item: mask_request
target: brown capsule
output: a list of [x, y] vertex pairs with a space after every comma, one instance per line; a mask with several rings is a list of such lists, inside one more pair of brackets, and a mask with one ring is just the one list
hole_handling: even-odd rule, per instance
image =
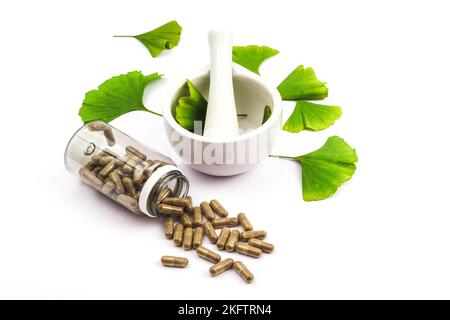
[[183, 245], [184, 250], [188, 250], [192, 249], [193, 237], [193, 229], [190, 227], [188, 227], [184, 229], [183, 240], [182, 247]]
[[161, 200], [161, 202], [165, 204], [171, 205], [184, 208], [188, 205], [189, 205], [189, 199], [188, 199], [185, 197], [167, 197]]
[[134, 147], [132, 146], [127, 146], [125, 149], [127, 150], [125, 151], [131, 154], [136, 156], [144, 161], [146, 160], [147, 156]]
[[115, 185], [111, 180], [107, 180], [103, 186], [101, 190], [102, 193], [108, 196], [110, 196], [112, 191], [115, 189]]
[[171, 195], [172, 191], [170, 188], [166, 188], [162, 190], [158, 197], [157, 203], [159, 204], [161, 201], [163, 199]]
[[144, 178], [144, 173], [142, 168], [140, 167], [133, 171], [133, 176], [132, 180], [135, 186], [140, 187], [142, 186]]
[[137, 193], [133, 182], [131, 178], [127, 177], [124, 177], [122, 180], [122, 182], [124, 186], [126, 191], [130, 196], [135, 197]]
[[206, 235], [211, 243], [214, 244], [217, 242], [218, 237], [213, 226], [212, 226], [211, 222], [207, 221], [203, 223], [203, 228]]
[[194, 232], [193, 239], [193, 248], [196, 249], [202, 245], [203, 241], [203, 234], [204, 236], [203, 228], [201, 227], [196, 227]]
[[247, 283], [251, 283], [253, 281], [254, 277], [253, 275], [247, 267], [240, 261], [235, 261], [237, 262], [234, 262], [233, 268]]
[[198, 256], [211, 262], [216, 263], [220, 261], [221, 260], [221, 256], [217, 253], [205, 247], [201, 246], [196, 249]]
[[200, 206], [202, 213], [206, 218], [207, 219], [211, 221], [212, 220], [215, 218], [215, 215], [213, 211], [208, 202], [204, 201], [205, 202], [201, 202]]
[[115, 185], [115, 189], [117, 193], [124, 193], [125, 191], [122, 181], [121, 177], [119, 175], [117, 170], [115, 170], [108, 176]]
[[225, 249], [229, 252], [233, 252], [235, 249], [235, 247], [238, 242], [239, 237], [240, 233], [238, 230], [232, 230], [226, 244]]
[[234, 227], [238, 225], [238, 223], [237, 218], [233, 217], [229, 217], [231, 218], [217, 218], [212, 221], [212, 225], [213, 225], [215, 229], [217, 229], [225, 227]]
[[103, 181], [97, 177], [94, 173], [90, 172], [87, 168], [83, 167], [82, 167], [79, 172], [82, 181], [94, 188], [100, 191], [103, 185]]
[[183, 239], [183, 225], [181, 224], [177, 224], [175, 227], [173, 237], [173, 241], [175, 245], [176, 246], [178, 247], [182, 245]]
[[194, 207], [193, 210], [193, 226], [196, 227], [201, 226], [202, 224], [202, 216], [200, 207]]
[[188, 264], [188, 259], [187, 259], [183, 257], [167, 256], [163, 256], [161, 259], [162, 266], [163, 265], [169, 267], [174, 267], [183, 268], [187, 266]]
[[245, 231], [251, 231], [253, 230], [253, 226], [252, 225], [248, 219], [245, 213], [239, 213], [237, 217], [240, 225], [243, 227]]
[[261, 255], [262, 252], [261, 249], [254, 247], [244, 243], [240, 243], [238, 242], [235, 247], [235, 250], [239, 253], [249, 256], [257, 258]]
[[188, 202], [186, 208], [185, 206], [185, 211], [190, 214], [193, 214], [193, 207], [194, 209], [193, 205], [192, 198], [191, 196], [187, 196]]
[[216, 276], [232, 268], [233, 268], [234, 262], [234, 260], [230, 258], [228, 258], [224, 260], [219, 262], [211, 267], [209, 270], [211, 276]]
[[209, 202], [210, 206], [215, 213], [221, 217], [226, 217], [228, 216], [228, 212], [221, 204], [218, 200], [214, 199]]
[[99, 176], [103, 178], [105, 178], [117, 167], [117, 163], [115, 161], [111, 161], [99, 172]]
[[180, 222], [185, 226], [183, 227], [192, 227], [192, 222], [191, 218], [188, 214], [184, 213], [183, 213], [180, 218]]
[[158, 204], [156, 208], [158, 213], [159, 214], [165, 216], [169, 216], [171, 215], [180, 217], [178, 216], [180, 216], [184, 213], [183, 208], [169, 205], [165, 204]]
[[134, 212], [139, 212], [139, 207], [138, 203], [136, 199], [129, 196], [125, 194], [119, 194], [116, 199], [118, 202], [130, 210]]
[[103, 132], [104, 135], [107, 141], [107, 144], [110, 146], [114, 146], [116, 142], [115, 139], [112, 129], [108, 127], [109, 128], [104, 129]]
[[104, 130], [109, 127], [104, 123], [99, 121], [93, 121], [95, 122], [90, 122], [88, 125], [88, 129], [91, 131], [104, 131]]
[[256, 231], [244, 231], [240, 233], [240, 240], [243, 241], [247, 241], [252, 238], [263, 239], [265, 238], [267, 234], [266, 231], [260, 230]]
[[117, 160], [112, 156], [101, 156], [98, 161], [100, 165], [104, 166], [108, 164], [112, 161], [113, 161]]
[[98, 164], [99, 163], [97, 163], [93, 160], [92, 159], [90, 160], [79, 170], [84, 169], [91, 170], [95, 168]]
[[270, 243], [260, 240], [256, 238], [252, 238], [248, 240], [248, 244], [253, 247], [255, 247], [261, 249], [263, 252], [270, 253], [274, 250], [274, 245]]
[[220, 250], [224, 250], [228, 239], [230, 235], [231, 232], [229, 228], [225, 227], [221, 230], [221, 231], [217, 240], [217, 246]]
[[116, 158], [117, 159], [121, 158], [120, 157], [118, 154], [113, 151], [109, 149], [103, 149], [102, 153], [105, 155], [110, 156], [112, 156]]
[[172, 239], [174, 234], [174, 221], [173, 217], [168, 217], [165, 221], [165, 237], [168, 239]]
[[129, 175], [132, 174], [134, 169], [133, 168], [133, 167], [127, 164], [125, 164], [122, 166], [122, 170], [125, 174]]
[[101, 166], [96, 166], [98, 167], [95, 167], [91, 170], [90, 170], [93, 174], [98, 175], [99, 171], [103, 169], [102, 168]]

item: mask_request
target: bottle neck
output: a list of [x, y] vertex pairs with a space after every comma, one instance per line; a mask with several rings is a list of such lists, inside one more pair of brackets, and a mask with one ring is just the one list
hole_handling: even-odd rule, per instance
[[139, 206], [141, 211], [146, 215], [150, 217], [157, 217], [158, 215], [156, 208], [160, 194], [167, 188], [171, 188], [173, 197], [183, 197], [187, 195], [189, 191], [189, 182], [188, 180], [181, 170], [174, 166], [170, 165], [166, 165], [155, 170], [155, 171], [146, 182], [141, 192], [139, 199]]

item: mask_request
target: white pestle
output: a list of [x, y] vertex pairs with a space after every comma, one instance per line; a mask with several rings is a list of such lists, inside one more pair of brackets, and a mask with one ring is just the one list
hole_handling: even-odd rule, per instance
[[232, 44], [230, 32], [222, 29], [214, 29], [209, 32], [210, 60], [210, 84], [207, 110], [204, 129], [204, 136], [223, 139], [233, 138], [239, 135], [239, 130], [237, 114], [235, 103], [232, 74]]

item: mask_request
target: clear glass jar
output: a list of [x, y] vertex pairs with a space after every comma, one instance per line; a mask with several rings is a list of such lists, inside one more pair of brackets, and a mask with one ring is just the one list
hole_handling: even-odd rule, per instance
[[69, 172], [81, 178], [83, 182], [117, 202], [136, 214], [143, 214], [153, 218], [157, 216], [156, 206], [163, 196], [167, 196], [170, 189], [172, 197], [182, 197], [187, 195], [189, 190], [189, 182], [173, 160], [150, 148], [145, 146], [122, 132], [107, 124], [99, 121], [87, 123], [77, 131], [70, 140], [65, 150], [65, 166]]

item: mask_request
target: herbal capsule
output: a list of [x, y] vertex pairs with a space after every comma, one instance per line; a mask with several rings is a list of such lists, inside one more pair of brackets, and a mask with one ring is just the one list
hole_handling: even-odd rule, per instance
[[217, 240], [217, 246], [220, 250], [224, 250], [228, 239], [230, 235], [231, 232], [229, 228], [225, 227], [221, 230], [221, 232]]
[[165, 204], [158, 204], [156, 208], [158, 213], [161, 215], [167, 216], [169, 215], [180, 216], [184, 213], [183, 208], [169, 205]]
[[214, 244], [217, 242], [218, 237], [213, 226], [212, 226], [211, 222], [207, 221], [203, 223], [203, 228], [206, 235], [211, 243]]
[[197, 251], [198, 256], [211, 262], [216, 263], [220, 261], [221, 260], [221, 256], [213, 251], [205, 247], [201, 246], [197, 248], [196, 253]]
[[248, 244], [253, 247], [255, 247], [261, 249], [263, 252], [270, 253], [274, 250], [274, 245], [270, 243], [254, 238], [252, 238], [248, 240]]
[[251, 283], [253, 281], [254, 277], [253, 275], [247, 267], [240, 261], [235, 261], [237, 262], [234, 262], [233, 268], [247, 283]]
[[234, 262], [234, 260], [230, 258], [228, 258], [224, 260], [219, 262], [211, 267], [209, 270], [210, 273], [213, 277], [218, 275], [232, 268], [233, 268]]
[[101, 156], [98, 161], [100, 165], [104, 166], [108, 164], [112, 161], [113, 161], [117, 160], [112, 156]]
[[142, 187], [143, 182], [144, 178], [144, 175], [143, 170], [144, 169], [140, 168], [133, 171], [133, 176], [132, 180], [135, 186]]
[[183, 246], [184, 250], [188, 250], [192, 249], [193, 235], [193, 229], [190, 227], [188, 227], [184, 229], [182, 246]]
[[209, 202], [210, 206], [215, 213], [221, 217], [227, 217], [228, 215], [228, 213], [226, 209], [222, 206], [218, 200], [214, 199]]
[[161, 200], [161, 202], [165, 204], [171, 205], [184, 208], [189, 205], [189, 199], [186, 198], [188, 197], [179, 198], [171, 197], [167, 197]]
[[225, 227], [234, 227], [238, 225], [238, 223], [237, 218], [233, 217], [229, 217], [231, 218], [217, 218], [215, 219], [211, 222], [214, 228], [217, 229]]
[[159, 203], [165, 198], [171, 195], [172, 191], [170, 188], [165, 188], [159, 195], [157, 202], [158, 203]]
[[225, 248], [228, 252], [233, 252], [235, 249], [236, 244], [238, 243], [240, 232], [237, 230], [232, 230], [227, 241]]
[[251, 231], [253, 230], [253, 226], [252, 225], [248, 219], [245, 213], [239, 213], [237, 217], [240, 225], [243, 227], [245, 231]]
[[117, 164], [115, 161], [111, 161], [113, 162], [109, 162], [99, 173], [99, 176], [105, 178], [116, 168]]
[[260, 231], [247, 231], [241, 232], [240, 236], [240, 240], [243, 241], [247, 241], [252, 238], [263, 239], [265, 238], [267, 234], [266, 231], [262, 231], [262, 230]]
[[184, 213], [183, 213], [180, 218], [180, 222], [185, 226], [183, 227], [192, 227], [192, 222], [191, 218], [188, 214]]
[[124, 186], [126, 191], [130, 196], [135, 197], [137, 193], [133, 182], [131, 178], [128, 177], [124, 177], [122, 180], [122, 182]]
[[102, 168], [101, 166], [98, 166], [96, 167], [91, 170], [90, 170], [93, 174], [98, 175], [99, 171], [103, 169]]
[[212, 220], [215, 218], [215, 215], [213, 211], [208, 202], [205, 201], [201, 203], [200, 206], [202, 213], [207, 219], [211, 221]]
[[261, 249], [254, 247], [251, 246], [247, 244], [241, 243], [237, 243], [235, 247], [235, 250], [239, 253], [256, 258], [260, 256], [262, 252]]
[[85, 183], [93, 187], [98, 190], [102, 190], [101, 189], [103, 185], [103, 181], [97, 177], [94, 173], [90, 172], [87, 168], [81, 168], [79, 172], [80, 176]]
[[190, 196], [185, 197], [188, 199], [188, 203], [186, 207], [185, 208], [185, 212], [186, 210], [189, 214], [193, 214], [193, 207], [194, 209], [192, 199], [192, 197]]
[[124, 193], [125, 191], [122, 181], [122, 180], [117, 171], [118, 170], [115, 170], [108, 176], [115, 185], [115, 189], [117, 193]]
[[134, 212], [138, 212], [139, 210], [139, 206], [137, 200], [125, 194], [119, 194], [116, 199], [118, 202], [130, 210]]
[[174, 221], [173, 217], [168, 217], [165, 221], [165, 237], [168, 239], [172, 239], [174, 234]]
[[177, 224], [175, 227], [173, 237], [173, 241], [176, 247], [177, 246], [181, 246], [183, 241], [183, 225], [181, 224]]
[[202, 245], [204, 232], [202, 227], [196, 227], [194, 232], [193, 239], [193, 248], [196, 249]]
[[163, 256], [161, 259], [162, 266], [163, 265], [169, 267], [176, 267], [183, 268], [187, 266], [188, 264], [188, 259], [187, 259], [183, 257], [167, 256]]
[[144, 161], [146, 160], [146, 155], [142, 153], [138, 150], [132, 146], [127, 146], [125, 149], [127, 150], [125, 151], [136, 156]]
[[202, 224], [202, 215], [200, 207], [194, 207], [193, 210], [193, 226], [196, 227], [201, 226]]
[[108, 180], [107, 180], [101, 189], [101, 192], [106, 195], [109, 196], [110, 196], [111, 192], [115, 189], [115, 185], [112, 181]]

